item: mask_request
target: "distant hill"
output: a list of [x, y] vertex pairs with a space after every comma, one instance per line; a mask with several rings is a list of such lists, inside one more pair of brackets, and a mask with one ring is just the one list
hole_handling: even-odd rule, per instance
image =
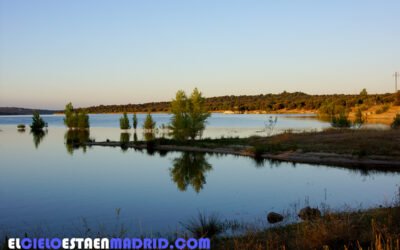
[[28, 115], [33, 114], [34, 111], [38, 111], [41, 114], [53, 114], [58, 111], [54, 110], [50, 110], [34, 109], [23, 108], [15, 107], [0, 107], [0, 115]]
[[[337, 112], [341, 110], [347, 110], [356, 107], [366, 110], [372, 106], [386, 104], [391, 105], [397, 100], [400, 104], [400, 90], [397, 95], [392, 93], [366, 95], [347, 95], [343, 94], [321, 95], [311, 95], [300, 92], [289, 93], [285, 92], [278, 94], [271, 94], [228, 96], [211, 97], [205, 98], [205, 105], [208, 110], [213, 112], [224, 111], [231, 111], [241, 113], [255, 111], [278, 112], [285, 112], [293, 110], [318, 111], [325, 113]], [[151, 103], [116, 105], [101, 105], [84, 108], [90, 113], [107, 113], [130, 112], [170, 112], [170, 102], [149, 102]]]

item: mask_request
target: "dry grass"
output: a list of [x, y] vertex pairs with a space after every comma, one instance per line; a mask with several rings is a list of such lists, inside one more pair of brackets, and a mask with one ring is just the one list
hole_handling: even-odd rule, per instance
[[250, 232], [241, 237], [237, 237], [227, 238], [217, 243], [217, 245], [212, 249], [317, 249], [389, 249], [400, 250], [399, 244], [400, 238], [400, 206], [393, 208], [389, 208], [373, 209], [363, 212], [329, 213], [325, 215], [319, 220], [304, 222], [292, 225], [269, 229], [261, 232]]
[[259, 147], [264, 147], [267, 151], [270, 149], [277, 151], [299, 150], [303, 152], [319, 152], [343, 154], [349, 154], [362, 156], [365, 155], [375, 155], [400, 157], [400, 130], [380, 130], [360, 129], [356, 130], [352, 129], [330, 129], [320, 132], [289, 133], [285, 133], [268, 138], [269, 137], [264, 137], [254, 138], [250, 143]]

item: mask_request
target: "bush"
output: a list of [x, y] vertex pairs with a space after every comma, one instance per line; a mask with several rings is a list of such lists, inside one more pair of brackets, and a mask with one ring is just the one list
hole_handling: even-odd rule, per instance
[[400, 127], [400, 114], [396, 114], [396, 116], [395, 116], [391, 125], [391, 128], [395, 129], [399, 129]]
[[155, 129], [156, 123], [153, 119], [150, 113], [146, 117], [145, 121], [143, 125], [144, 132], [144, 136], [146, 141], [151, 141], [155, 139]]
[[126, 113], [125, 114], [124, 112], [123, 117], [121, 117], [119, 121], [120, 123], [120, 129], [130, 129], [130, 125], [128, 117]]
[[201, 137], [203, 132], [205, 128], [206, 121], [210, 115], [205, 105], [205, 100], [200, 91], [196, 87], [189, 98], [184, 91], [179, 91], [176, 93], [176, 97], [171, 103], [171, 111], [172, 115], [171, 122], [169, 128], [170, 128], [172, 137], [177, 140], [184, 141], [189, 138], [193, 140], [197, 137]]
[[192, 233], [194, 237], [199, 238], [205, 237], [209, 238], [213, 238], [222, 233], [225, 231], [225, 227], [223, 222], [219, 218], [216, 214], [207, 215], [199, 213], [198, 218], [193, 218], [187, 223], [181, 223], [186, 229]]
[[377, 114], [381, 114], [387, 112], [389, 110], [390, 106], [389, 104], [384, 104], [384, 105], [377, 109], [375, 113]]
[[82, 110], [79, 112], [75, 111], [73, 106], [72, 103], [68, 103], [65, 107], [64, 115], [65, 113], [64, 124], [70, 129], [74, 128], [77, 129], [88, 129], [90, 126], [88, 113], [86, 110]]
[[35, 132], [36, 131], [42, 131], [44, 127], [47, 127], [47, 122], [46, 124], [42, 118], [41, 118], [39, 113], [34, 111], [32, 119], [31, 130]]
[[344, 113], [339, 113], [341, 114], [332, 116], [331, 123], [332, 127], [339, 128], [347, 128], [351, 127], [351, 122], [348, 118], [348, 116]]
[[25, 127], [25, 124], [19, 124], [18, 123], [17, 128], [22, 130], [25, 129], [26, 125]]

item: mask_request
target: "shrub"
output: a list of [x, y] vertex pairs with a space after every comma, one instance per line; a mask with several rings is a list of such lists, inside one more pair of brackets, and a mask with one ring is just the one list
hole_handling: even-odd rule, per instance
[[389, 104], [384, 104], [384, 105], [377, 109], [375, 113], [377, 114], [381, 114], [387, 112], [389, 110], [390, 106]]
[[331, 121], [331, 123], [332, 127], [339, 128], [347, 128], [351, 127], [351, 122], [348, 118], [347, 114], [346, 114], [343, 112], [338, 115], [336, 115], [332, 116]]
[[172, 115], [170, 126], [171, 134], [174, 139], [182, 141], [186, 140], [189, 138], [193, 140], [198, 136], [202, 137], [201, 136], [205, 128], [206, 121], [210, 115], [205, 105], [205, 100], [200, 91], [196, 87], [189, 98], [184, 91], [179, 91], [176, 93], [176, 97], [171, 103], [171, 111]]
[[123, 113], [123, 116], [121, 117], [119, 121], [120, 123], [120, 129], [130, 129], [130, 125], [128, 117], [126, 113]]
[[225, 227], [223, 222], [220, 220], [218, 216], [214, 214], [208, 215], [209, 216], [199, 213], [198, 218], [191, 219], [186, 225], [182, 223], [185, 228], [192, 233], [194, 237], [199, 238], [205, 237], [208, 238], [212, 238], [217, 236], [225, 231]]
[[26, 125], [25, 127], [25, 124], [19, 124], [18, 123], [17, 128], [22, 130], [25, 129]]
[[400, 114], [396, 114], [396, 116], [395, 116], [391, 125], [391, 128], [395, 129], [399, 129], [400, 127]]
[[146, 141], [150, 141], [155, 139], [155, 131], [156, 121], [155, 123], [151, 115], [152, 114], [148, 114], [146, 117], [145, 121], [143, 125], [144, 132], [144, 136]]
[[72, 103], [68, 103], [65, 107], [64, 115], [65, 113], [64, 124], [70, 129], [74, 128], [77, 129], [88, 129], [90, 126], [88, 112], [85, 110], [78, 111], [74, 110]]
[[44, 127], [47, 127], [47, 123], [41, 118], [39, 113], [34, 111], [32, 119], [31, 130], [35, 132], [36, 131], [42, 131]]

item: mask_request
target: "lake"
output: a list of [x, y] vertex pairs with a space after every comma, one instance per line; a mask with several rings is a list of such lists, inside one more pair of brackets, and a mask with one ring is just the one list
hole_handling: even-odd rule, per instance
[[[49, 125], [48, 132], [40, 137], [34, 136], [28, 130], [18, 133], [16, 125], [20, 123], [30, 124], [31, 116], [0, 116], [0, 232], [11, 234], [32, 233], [43, 236], [80, 234], [89, 228], [106, 232], [119, 230], [115, 228], [123, 224], [132, 234], [168, 233], [183, 229], [181, 225], [200, 213], [217, 213], [221, 218], [267, 226], [266, 215], [269, 211], [284, 212], [293, 212], [306, 205], [329, 207], [333, 209], [354, 208], [364, 208], [392, 202], [400, 183], [400, 173], [353, 170], [341, 168], [282, 162], [257, 162], [250, 158], [227, 155], [170, 152], [165, 154], [156, 153], [152, 155], [132, 149], [97, 147], [74, 149], [65, 144], [66, 129], [62, 124], [63, 115], [42, 116]], [[265, 135], [265, 125], [270, 115], [234, 115], [212, 114], [203, 137]], [[120, 115], [103, 115], [90, 115], [91, 128], [90, 137], [100, 141], [107, 139], [119, 140], [121, 136], [118, 121]], [[288, 129], [303, 130], [320, 130], [329, 126], [327, 122], [320, 121], [311, 115], [278, 115], [278, 120], [273, 133]], [[167, 124], [170, 118], [169, 114], [154, 114], [157, 125]], [[139, 117], [139, 125], [145, 120], [142, 113]], [[130, 141], [134, 137], [131, 129]]]

